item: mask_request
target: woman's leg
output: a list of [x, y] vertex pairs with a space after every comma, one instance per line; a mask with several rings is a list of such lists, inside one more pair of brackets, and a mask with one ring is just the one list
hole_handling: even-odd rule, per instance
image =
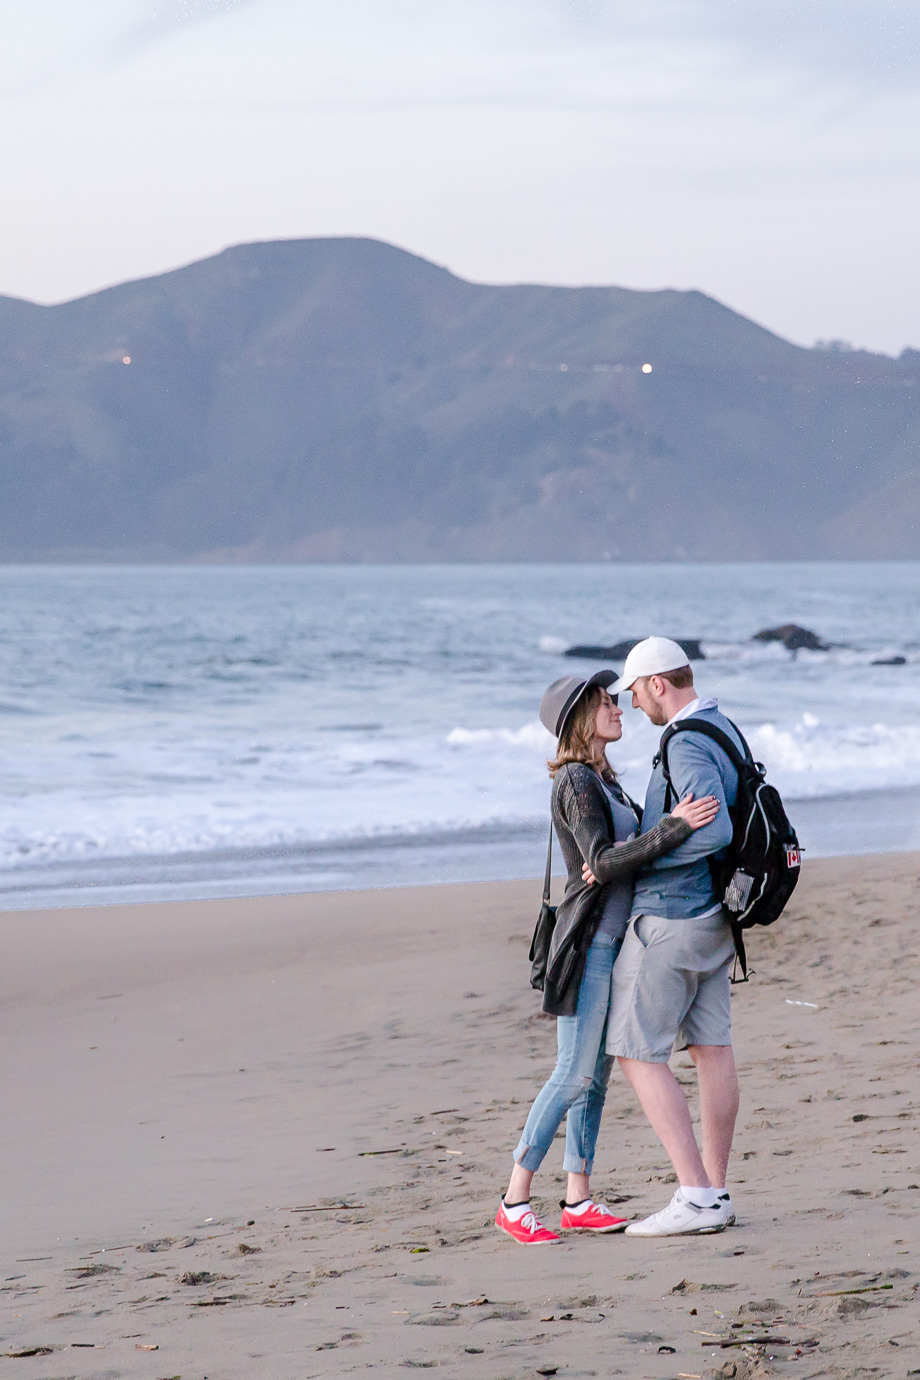
[[589, 1088], [568, 1111], [566, 1131], [566, 1149], [563, 1166], [568, 1175], [566, 1199], [570, 1204], [582, 1201], [589, 1196], [589, 1180], [592, 1173], [597, 1140], [610, 1077], [614, 1060], [605, 1053], [602, 1047]]
[[[539, 1168], [565, 1115], [594, 1085], [606, 1024], [614, 949], [596, 942], [589, 949], [575, 1016], [557, 1018], [557, 1064], [551, 1076], [535, 1100], [514, 1156], [516, 1162], [504, 1201], [511, 1204], [528, 1201], [533, 1173]], [[583, 1172], [583, 1164], [566, 1163], [565, 1168]]]
[[540, 1166], [570, 1104], [580, 1094], [581, 1084], [573, 1081], [570, 1073], [576, 1048], [577, 1023], [578, 1017], [557, 1017], [557, 1062], [552, 1074], [538, 1094], [533, 1104], [514, 1155], [515, 1163], [504, 1199], [508, 1205], [529, 1201], [530, 1189], [534, 1173]]
[[592, 1172], [597, 1140], [610, 1077], [614, 1061], [606, 1052], [606, 1028], [609, 1011], [613, 966], [620, 947], [620, 941], [616, 941], [601, 951], [606, 960], [603, 966], [597, 962], [593, 976], [596, 986], [591, 998], [593, 1010], [602, 1010], [603, 1018], [596, 1058], [589, 1084], [567, 1114], [566, 1149], [563, 1167], [568, 1173], [567, 1202], [576, 1203], [589, 1197], [589, 1179]]

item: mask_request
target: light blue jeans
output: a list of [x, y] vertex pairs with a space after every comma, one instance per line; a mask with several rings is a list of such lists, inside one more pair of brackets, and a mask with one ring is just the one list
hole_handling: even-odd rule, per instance
[[562, 1121], [566, 1116], [566, 1147], [562, 1170], [568, 1173], [591, 1174], [596, 1145], [613, 1059], [606, 1054], [606, 1030], [611, 997], [613, 966], [622, 942], [598, 935], [589, 948], [574, 1017], [557, 1017], [557, 1065], [532, 1106], [513, 1159], [530, 1172], [539, 1168]]

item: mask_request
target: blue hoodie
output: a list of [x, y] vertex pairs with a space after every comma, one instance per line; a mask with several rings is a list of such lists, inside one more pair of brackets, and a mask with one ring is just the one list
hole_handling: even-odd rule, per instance
[[[692, 791], [696, 800], [711, 794], [719, 800], [720, 811], [712, 823], [693, 833], [689, 839], [642, 870], [637, 877], [631, 915], [649, 914], [669, 919], [694, 918], [712, 911], [722, 898], [715, 895], [708, 862], [709, 855], [722, 853], [731, 841], [734, 830], [728, 809], [735, 804], [738, 780], [736, 771], [725, 754], [712, 740], [691, 730], [674, 734], [668, 745], [668, 760], [673, 786], [673, 804]], [[647, 790], [641, 830], [642, 834], [654, 828], [664, 814], [666, 784], [661, 763], [654, 768]], [[705, 700], [688, 717], [704, 719], [719, 727], [742, 749], [740, 739], [725, 716], [719, 712], [716, 700]]]

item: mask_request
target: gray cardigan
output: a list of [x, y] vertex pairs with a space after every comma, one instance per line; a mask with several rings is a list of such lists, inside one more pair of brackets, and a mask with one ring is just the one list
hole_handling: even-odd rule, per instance
[[[587, 952], [599, 922], [610, 882], [632, 874], [685, 841], [693, 831], [685, 821], [666, 814], [653, 829], [628, 843], [615, 845], [611, 815], [603, 787], [596, 771], [585, 763], [575, 762], [563, 765], [554, 777], [551, 802], [553, 824], [567, 870], [564, 899], [559, 906], [549, 954], [541, 1009], [551, 1015], [574, 1015]], [[587, 862], [598, 883], [591, 887], [582, 879], [582, 865]]]

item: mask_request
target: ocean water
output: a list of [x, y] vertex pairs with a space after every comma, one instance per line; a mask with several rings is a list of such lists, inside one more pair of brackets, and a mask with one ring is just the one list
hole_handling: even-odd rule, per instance
[[[920, 846], [920, 563], [891, 564], [277, 567], [0, 567], [0, 908], [307, 890], [537, 874], [542, 870], [549, 786], [544, 763], [552, 745], [535, 712], [544, 687], [559, 675], [598, 668], [560, 655], [570, 643], [607, 643], [654, 632], [702, 639], [707, 659], [696, 666], [697, 681], [740, 725], [782, 792], [811, 854]], [[629, 791], [641, 798], [659, 733], [638, 713], [626, 710], [624, 739], [610, 751]], [[750, 641], [757, 629], [792, 620], [835, 644], [829, 652], [797, 653]], [[907, 658], [899, 667], [871, 664], [893, 654]]]

